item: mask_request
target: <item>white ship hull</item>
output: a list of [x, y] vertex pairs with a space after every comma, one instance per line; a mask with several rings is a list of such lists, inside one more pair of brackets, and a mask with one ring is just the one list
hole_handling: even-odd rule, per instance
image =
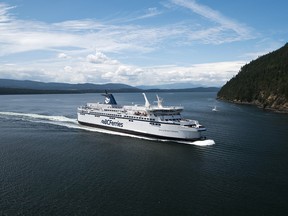
[[201, 132], [207, 130], [195, 120], [185, 119], [181, 117], [181, 112], [184, 108], [180, 106], [162, 106], [162, 101], [157, 95], [158, 105], [156, 106], [151, 106], [145, 94], [143, 93], [145, 101], [145, 106], [137, 105], [118, 105], [113, 95], [106, 92], [104, 103], [87, 103], [86, 106], [82, 106], [78, 108], [77, 117], [79, 123], [84, 125], [101, 128], [133, 134], [152, 137], [157, 137], [163, 139], [186, 140], [197, 140], [202, 139]]
[[92, 114], [83, 114], [78, 112], [78, 122], [83, 125], [86, 125], [92, 127], [105, 128], [111, 130], [117, 131], [121, 131], [127, 133], [146, 136], [151, 137], [156, 137], [165, 139], [188, 140], [198, 140], [203, 138], [201, 135], [201, 129], [193, 128], [189, 128], [182, 126], [178, 124], [168, 123], [162, 123], [150, 122], [138, 120], [121, 118], [117, 118], [105, 116], [99, 116]]

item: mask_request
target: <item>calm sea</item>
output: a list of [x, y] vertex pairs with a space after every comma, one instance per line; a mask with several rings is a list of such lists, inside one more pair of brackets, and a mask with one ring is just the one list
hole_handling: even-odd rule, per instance
[[[205, 215], [288, 215], [288, 115], [266, 112], [251, 106], [231, 104], [215, 100], [216, 93], [159, 93], [166, 105], [181, 105], [185, 107], [184, 117], [195, 119], [207, 127], [206, 137], [215, 141], [214, 145], [200, 146], [194, 143], [189, 145], [168, 141], [142, 139], [79, 126], [76, 121], [76, 108], [87, 102], [102, 101], [102, 97], [98, 94], [56, 95], [24, 95], [0, 96], [0, 215]], [[118, 103], [143, 104], [144, 100], [140, 93], [114, 94]], [[156, 99], [155, 94], [146, 94], [152, 103]], [[213, 106], [217, 106], [218, 112], [212, 112]]]

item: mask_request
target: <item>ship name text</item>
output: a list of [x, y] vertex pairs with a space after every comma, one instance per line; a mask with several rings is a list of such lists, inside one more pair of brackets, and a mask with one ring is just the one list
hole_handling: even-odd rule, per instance
[[113, 121], [110, 119], [105, 119], [100, 122], [105, 125], [120, 127], [123, 127], [123, 123], [122, 123], [118, 121]]

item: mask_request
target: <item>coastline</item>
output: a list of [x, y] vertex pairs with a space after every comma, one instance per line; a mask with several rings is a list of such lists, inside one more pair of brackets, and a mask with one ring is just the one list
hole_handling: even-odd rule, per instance
[[242, 105], [248, 105], [255, 106], [264, 111], [268, 111], [276, 113], [284, 114], [288, 114], [288, 107], [286, 108], [287, 107], [274, 108], [267, 105], [265, 106], [264, 104], [257, 102], [259, 101], [254, 101], [250, 102], [237, 100], [230, 100], [220, 97], [215, 98], [218, 100], [220, 100], [226, 102]]

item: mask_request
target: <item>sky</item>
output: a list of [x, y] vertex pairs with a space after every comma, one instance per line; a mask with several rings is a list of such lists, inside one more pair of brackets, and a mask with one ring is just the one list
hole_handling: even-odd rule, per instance
[[131, 0], [51, 0], [47, 1], [33, 0], [0, 0], [0, 79], [32, 80], [46, 82], [85, 83], [121, 83], [134, 86], [145, 85], [154, 85], [176, 83], [180, 85], [203, 86], [221, 86], [238, 73], [242, 66], [259, 57], [283, 46], [288, 40], [288, 0], [243, 0], [239, 1], [221, 0], [148, 0], [143, 1]]

